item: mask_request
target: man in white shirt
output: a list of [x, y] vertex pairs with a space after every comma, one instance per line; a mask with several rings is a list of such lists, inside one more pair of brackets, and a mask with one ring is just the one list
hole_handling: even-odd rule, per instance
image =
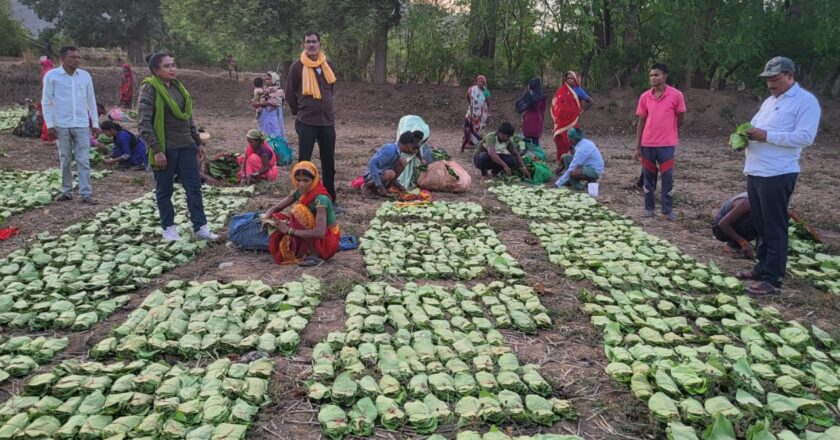
[[90, 132], [92, 128], [96, 135], [100, 134], [96, 101], [91, 77], [87, 71], [78, 68], [81, 57], [77, 48], [65, 45], [60, 51], [61, 67], [51, 70], [44, 76], [42, 98], [43, 116], [50, 135], [57, 137], [62, 177], [61, 195], [56, 199], [60, 201], [72, 200], [72, 191], [73, 187], [71, 165], [72, 159], [76, 161], [79, 178], [79, 192], [83, 203], [96, 204], [92, 196], [89, 155], [90, 151]]
[[821, 112], [817, 99], [810, 93], [799, 86], [795, 79], [795, 66], [792, 60], [784, 57], [775, 57], [768, 61], [760, 76], [765, 79], [772, 96], [768, 97], [751, 121], [753, 128], [747, 131], [750, 141], [745, 151], [746, 156], [744, 173], [747, 177], [747, 191], [754, 225], [758, 234], [759, 242], [756, 254], [758, 261], [753, 270], [739, 273], [739, 277], [756, 281], [747, 291], [754, 295], [770, 295], [778, 292], [785, 274], [788, 248], [788, 203], [800, 171], [799, 160], [802, 149], [812, 144], [816, 136]]

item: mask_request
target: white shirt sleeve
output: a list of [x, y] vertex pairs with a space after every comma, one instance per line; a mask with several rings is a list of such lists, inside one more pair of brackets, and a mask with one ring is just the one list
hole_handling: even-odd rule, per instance
[[99, 127], [97, 103], [96, 101], [92, 78], [88, 74], [87, 83], [87, 103], [89, 115], [91, 122], [91, 127], [98, 129]]
[[806, 147], [812, 144], [816, 136], [821, 114], [821, 110], [816, 100], [807, 100], [809, 102], [803, 103], [801, 111], [797, 112], [795, 124], [793, 131], [778, 131], [768, 130], [767, 135], [767, 142], [781, 147], [802, 148]]
[[42, 115], [47, 129], [55, 127], [54, 120], [54, 103], [53, 99], [54, 95], [54, 81], [50, 78], [49, 71], [45, 76], [43, 85], [41, 102], [42, 110]]

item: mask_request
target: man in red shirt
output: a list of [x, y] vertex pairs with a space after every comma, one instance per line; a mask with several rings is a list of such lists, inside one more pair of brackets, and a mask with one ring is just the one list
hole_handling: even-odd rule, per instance
[[636, 112], [639, 119], [637, 130], [637, 145], [635, 155], [636, 159], [641, 161], [643, 167], [645, 206], [645, 217], [653, 217], [655, 209], [655, 193], [658, 174], [661, 175], [661, 212], [668, 220], [676, 220], [676, 215], [673, 211], [673, 172], [675, 149], [678, 142], [678, 132], [683, 122], [683, 117], [686, 110], [684, 96], [679, 90], [667, 85], [668, 67], [664, 64], [658, 63], [652, 66], [649, 75], [651, 88], [640, 96]]

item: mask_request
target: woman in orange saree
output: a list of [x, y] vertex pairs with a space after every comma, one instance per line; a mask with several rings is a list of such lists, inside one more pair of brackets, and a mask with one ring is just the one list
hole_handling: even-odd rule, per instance
[[567, 71], [564, 76], [564, 81], [555, 94], [551, 104], [551, 112], [554, 123], [553, 136], [557, 151], [557, 160], [561, 161], [561, 156], [570, 152], [571, 146], [567, 133], [570, 128], [580, 128], [579, 121], [580, 115], [592, 105], [592, 100], [580, 86], [579, 77], [574, 71]]
[[[332, 201], [325, 187], [321, 182], [317, 167], [310, 161], [301, 161], [292, 168], [291, 175], [294, 191], [269, 210], [264, 217], [277, 229], [269, 236], [269, 250], [277, 264], [297, 264], [303, 266], [316, 266], [331, 258], [339, 250], [340, 229], [337, 223]], [[288, 213], [280, 212], [289, 207]]]

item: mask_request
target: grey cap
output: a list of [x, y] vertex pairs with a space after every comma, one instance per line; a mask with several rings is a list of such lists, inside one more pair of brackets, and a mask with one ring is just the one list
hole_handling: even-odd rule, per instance
[[769, 60], [766, 64], [763, 72], [759, 76], [763, 78], [769, 78], [777, 75], [783, 72], [795, 72], [795, 67], [794, 62], [790, 59], [782, 56], [778, 56]]

